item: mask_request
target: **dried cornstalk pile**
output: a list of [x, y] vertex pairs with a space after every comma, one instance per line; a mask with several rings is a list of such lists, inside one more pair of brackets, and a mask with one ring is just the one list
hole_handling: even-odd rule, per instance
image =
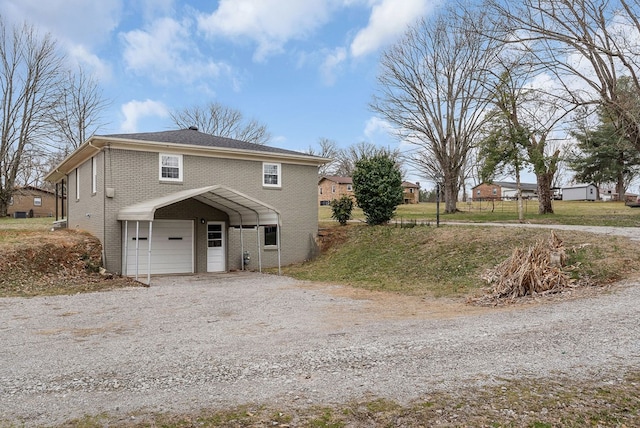
[[539, 241], [527, 249], [521, 248], [516, 248], [510, 258], [506, 260], [487, 272], [482, 277], [492, 285], [489, 293], [492, 298], [513, 298], [531, 295], [553, 293], [572, 286], [573, 281], [563, 270], [566, 256], [562, 240], [552, 231], [548, 241]]

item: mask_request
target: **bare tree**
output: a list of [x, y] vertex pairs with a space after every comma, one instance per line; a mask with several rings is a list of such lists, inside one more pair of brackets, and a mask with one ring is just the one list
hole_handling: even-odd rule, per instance
[[486, 17], [480, 11], [464, 10], [461, 16], [450, 8], [428, 20], [423, 19], [409, 29], [401, 40], [382, 54], [381, 69], [378, 78], [379, 89], [371, 104], [372, 109], [397, 127], [398, 137], [420, 147], [413, 160], [431, 180], [444, 183], [445, 207], [446, 212], [456, 212], [461, 173], [475, 137], [484, 119], [483, 111], [488, 102], [484, 81], [496, 52], [495, 41], [482, 35], [486, 32], [481, 30], [487, 23]]
[[79, 147], [89, 137], [105, 124], [102, 120], [101, 114], [110, 103], [104, 99], [102, 92], [96, 80], [80, 67], [77, 73], [69, 71], [63, 83], [61, 99], [53, 115], [55, 130], [54, 137], [60, 145], [63, 154], [65, 155]]
[[6, 216], [8, 202], [14, 192], [19, 171], [28, 152], [38, 149], [47, 140], [51, 130], [50, 112], [54, 110], [59, 99], [59, 92], [62, 73], [62, 56], [57, 52], [56, 44], [48, 34], [42, 38], [33, 27], [25, 24], [8, 29], [3, 19], [0, 16], [0, 111], [2, 118], [0, 133], [0, 217]]
[[393, 160], [403, 176], [405, 175], [403, 168], [403, 161], [399, 149], [392, 149], [378, 146], [372, 143], [366, 142], [361, 142], [356, 144], [351, 145], [345, 149], [339, 149], [336, 155], [336, 160], [334, 163], [333, 171], [335, 175], [347, 177], [352, 176], [355, 169], [355, 165], [358, 160], [366, 158], [372, 158], [378, 156], [383, 156], [388, 157]]
[[509, 43], [514, 43], [535, 55], [538, 63], [543, 66], [564, 85], [565, 92], [576, 105], [601, 105], [618, 116], [621, 129], [629, 141], [640, 151], [640, 121], [634, 110], [628, 108], [620, 97], [617, 88], [620, 76], [627, 76], [636, 88], [640, 89], [639, 71], [640, 67], [640, 0], [525, 0], [515, 3], [498, 0], [487, 0], [487, 6], [506, 29], [500, 40]]
[[335, 165], [340, 154], [340, 150], [337, 146], [337, 143], [333, 140], [324, 137], [319, 139], [318, 143], [318, 149], [310, 146], [306, 153], [312, 155], [332, 159], [332, 161], [326, 164], [320, 166], [318, 172], [320, 176], [329, 175], [335, 175]]
[[258, 144], [266, 144], [270, 141], [271, 137], [266, 125], [260, 123], [254, 119], [246, 120], [240, 111], [216, 102], [212, 102], [202, 106], [192, 106], [179, 111], [175, 111], [171, 113], [171, 118], [178, 127], [183, 128], [194, 126], [198, 127], [199, 131], [218, 136], [225, 137]]

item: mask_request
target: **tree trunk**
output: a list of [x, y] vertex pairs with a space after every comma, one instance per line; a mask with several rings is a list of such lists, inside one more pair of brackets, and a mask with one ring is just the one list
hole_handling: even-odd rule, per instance
[[12, 191], [8, 191], [5, 187], [5, 189], [0, 189], [0, 218], [4, 218], [7, 216], [8, 206], [9, 201], [12, 195]]
[[618, 175], [616, 189], [618, 196], [618, 200], [621, 201], [626, 202], [625, 195], [626, 190], [625, 187], [625, 182], [624, 177], [622, 173], [619, 173]]
[[515, 170], [517, 197], [518, 219], [520, 223], [524, 223], [524, 214], [523, 203], [521, 183], [520, 170], [516, 164]]
[[454, 173], [454, 178], [448, 180], [445, 178], [444, 188], [445, 208], [445, 213], [453, 213], [457, 212], [457, 203], [458, 189], [457, 180], [454, 179], [458, 177]]
[[539, 205], [538, 212], [540, 214], [552, 214], [554, 213], [552, 205], [552, 194], [551, 187], [554, 173], [545, 172], [547, 173], [536, 173], [537, 183], [537, 188]]

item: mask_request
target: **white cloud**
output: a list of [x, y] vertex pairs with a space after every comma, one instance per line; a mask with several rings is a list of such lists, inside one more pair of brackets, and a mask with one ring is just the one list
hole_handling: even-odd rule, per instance
[[96, 55], [87, 50], [85, 46], [81, 45], [74, 45], [69, 47], [69, 51], [70, 59], [76, 63], [79, 66], [91, 71], [95, 78], [102, 81], [107, 81], [111, 79], [112, 73], [111, 66]]
[[396, 131], [392, 124], [376, 116], [373, 116], [365, 122], [364, 134], [365, 140], [377, 144], [383, 143], [387, 144], [395, 138]]
[[329, 20], [330, 13], [339, 4], [335, 0], [325, 1], [275, 0], [220, 0], [218, 9], [209, 15], [201, 15], [198, 20], [199, 29], [211, 37], [222, 36], [249, 40], [257, 44], [257, 48], [254, 54], [254, 60], [263, 61], [267, 56], [282, 52], [286, 43], [292, 39], [303, 39]]
[[50, 32], [63, 43], [82, 43], [86, 45], [95, 45], [103, 42], [117, 26], [120, 20], [123, 6], [121, 0], [103, 0], [97, 1], [75, 0], [11, 0], [0, 3], [0, 13], [10, 21], [19, 24], [25, 21], [41, 29], [45, 32]]
[[359, 57], [373, 52], [387, 44], [392, 42], [407, 30], [407, 27], [420, 17], [425, 15], [435, 4], [435, 0], [381, 0], [374, 3], [367, 27], [359, 31], [351, 44], [350, 49], [352, 56]]
[[120, 127], [122, 132], [130, 133], [137, 132], [138, 123], [140, 119], [150, 117], [156, 117], [165, 118], [169, 116], [169, 109], [161, 102], [155, 101], [149, 99], [142, 101], [134, 100], [124, 104], [121, 106], [121, 110], [124, 120]]
[[69, 63], [74, 66], [80, 65], [100, 79], [108, 79], [111, 74], [110, 65], [93, 52], [94, 48], [107, 44], [120, 21], [122, 12], [122, 0], [102, 0], [98, 2], [92, 2], [84, 0], [16, 0], [0, 2], [0, 14], [9, 25], [21, 25], [25, 22], [34, 26], [41, 36], [49, 32], [61, 49], [66, 52]]
[[190, 83], [203, 78], [217, 77], [223, 72], [229, 72], [231, 68], [223, 63], [218, 63], [203, 57], [193, 40], [190, 31], [190, 23], [186, 19], [180, 22], [170, 18], [162, 18], [154, 21], [145, 31], [140, 29], [131, 31], [122, 35], [125, 46], [123, 54], [126, 66], [137, 74], [149, 76], [158, 81], [175, 83], [176, 80]]
[[337, 68], [347, 59], [347, 50], [343, 47], [338, 47], [326, 55], [325, 59], [321, 67], [321, 72], [325, 84], [330, 86], [334, 84], [336, 79], [335, 73]]

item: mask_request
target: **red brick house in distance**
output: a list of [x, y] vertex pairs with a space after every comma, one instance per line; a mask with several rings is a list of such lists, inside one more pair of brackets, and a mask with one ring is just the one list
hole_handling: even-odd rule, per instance
[[[54, 192], [41, 188], [33, 186], [27, 186], [16, 189], [10, 200], [7, 211], [7, 215], [11, 217], [21, 218], [34, 217], [52, 217], [57, 213], [56, 208], [56, 196]], [[58, 205], [57, 209], [61, 212], [62, 204], [62, 198], [58, 197], [57, 201]]]
[[322, 176], [319, 181], [318, 186], [318, 200], [320, 206], [325, 206], [330, 204], [332, 200], [339, 199], [344, 195], [348, 195], [354, 198], [352, 179], [351, 177], [329, 176]]
[[[340, 199], [342, 196], [347, 195], [355, 199], [353, 188], [352, 177], [330, 176], [322, 176], [319, 181], [318, 188], [318, 199], [320, 207], [330, 205], [331, 201], [335, 199]], [[419, 201], [419, 192], [420, 188], [419, 183], [414, 183], [402, 181], [403, 193], [403, 204], [417, 204]]]

